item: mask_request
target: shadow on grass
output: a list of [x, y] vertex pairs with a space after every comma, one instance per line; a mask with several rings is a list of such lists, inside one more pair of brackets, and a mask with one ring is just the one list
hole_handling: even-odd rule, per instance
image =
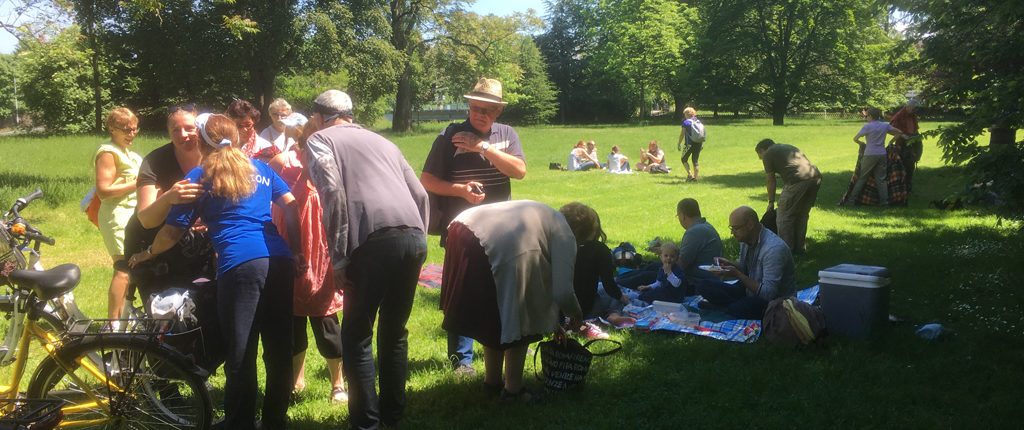
[[[1015, 364], [1024, 347], [1024, 340], [1013, 334], [1024, 322], [1019, 311], [1024, 295], [1015, 287], [1024, 274], [1024, 244], [1004, 230], [976, 226], [963, 228], [917, 222], [915, 210], [905, 229], [877, 234], [851, 233], [838, 228], [819, 235], [825, 239], [811, 243], [809, 254], [796, 257], [801, 288], [816, 283], [818, 270], [842, 263], [888, 266], [892, 274], [890, 311], [907, 321], [887, 328], [881, 336], [866, 341], [829, 337], [825, 346], [796, 350], [772, 346], [762, 339], [754, 344], [739, 344], [674, 333], [614, 332], [613, 336], [625, 344], [621, 353], [595, 358], [584, 390], [551, 394], [539, 405], [503, 404], [481, 392], [482, 377], [457, 380], [443, 370], [435, 373], [436, 382], [410, 391], [407, 425], [416, 428], [677, 428], [681, 422], [700, 420], [702, 427], [735, 428], [754, 422], [766, 428], [789, 428], [793, 416], [800, 416], [802, 426], [816, 427], [844, 423], [843, 427], [871, 427], [883, 422], [893, 427], [975, 427], [981, 423], [1014, 422], [1012, 407], [1024, 370]], [[939, 321], [958, 333], [946, 342], [925, 342], [913, 333], [915, 325]], [[999, 405], [983, 418], [973, 413], [977, 405], [959, 400], [980, 392], [988, 393], [982, 403]], [[539, 390], [530, 356], [524, 372], [528, 387]], [[410, 363], [418, 369], [445, 369], [438, 359]], [[737, 395], [750, 399], [737, 406]]]
[[[939, 168], [923, 167], [916, 170], [914, 182], [919, 190], [910, 196], [911, 207], [925, 207], [931, 202], [924, 199], [940, 199], [945, 197], [949, 192], [933, 189], [929, 186], [934, 183], [948, 183], [950, 177], [959, 177], [963, 169], [956, 167], [944, 166]], [[766, 202], [765, 176], [764, 172], [747, 172], [736, 174], [719, 174], [702, 177], [698, 183], [722, 186], [728, 188], [753, 188], [758, 191], [749, 196], [749, 202], [737, 202], [736, 207], [744, 204], [751, 205], [760, 215], [764, 205], [754, 202]], [[846, 191], [853, 174], [853, 169], [836, 172], [822, 172], [822, 183], [815, 206], [823, 210], [870, 210], [870, 207], [840, 208], [836, 206]], [[684, 188], [695, 184], [686, 180], [685, 172], [680, 165], [671, 175], [657, 175], [657, 183], [661, 185]], [[778, 180], [777, 196], [781, 194], [783, 187], [782, 180]]]

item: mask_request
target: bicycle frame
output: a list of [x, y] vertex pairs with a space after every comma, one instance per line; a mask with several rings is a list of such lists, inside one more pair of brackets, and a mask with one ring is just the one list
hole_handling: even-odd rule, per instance
[[[68, 370], [67, 374], [86, 394], [93, 401], [90, 403], [66, 406], [61, 409], [66, 413], [81, 409], [98, 407], [109, 413], [109, 401], [104, 399], [92, 389], [72, 371], [73, 367], [70, 363], [62, 361], [57, 354], [62, 344], [60, 339], [54, 334], [43, 329], [36, 323], [42, 303], [30, 296], [25, 304], [26, 312], [20, 312], [18, 303], [15, 304], [15, 314], [10, 328], [13, 332], [21, 326], [20, 334], [17, 338], [18, 344], [9, 385], [0, 387], [0, 398], [15, 399], [19, 396], [19, 390], [28, 362], [30, 346], [33, 339], [37, 340], [46, 353], [54, 359], [62, 369]], [[122, 392], [121, 388], [108, 379], [105, 372], [90, 360], [82, 358], [76, 363], [99, 380], [111, 391]], [[73, 421], [65, 421], [60, 424], [60, 428], [86, 428], [121, 419], [119, 418], [100, 419]], [[12, 341], [12, 337], [8, 335], [7, 342]]]

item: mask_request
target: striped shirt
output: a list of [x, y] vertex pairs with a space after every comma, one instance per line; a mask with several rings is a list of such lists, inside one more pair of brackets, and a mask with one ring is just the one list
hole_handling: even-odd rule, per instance
[[[429, 173], [440, 179], [457, 184], [464, 184], [472, 181], [481, 182], [486, 196], [482, 204], [504, 201], [511, 199], [511, 189], [510, 178], [500, 171], [479, 153], [458, 148], [450, 141], [457, 132], [467, 131], [479, 134], [468, 121], [462, 123], [449, 125], [435, 140], [425, 162], [423, 172]], [[499, 150], [525, 160], [518, 136], [512, 127], [502, 124], [494, 123], [487, 138], [492, 150]], [[459, 197], [440, 196], [439, 202], [443, 217], [442, 222], [445, 226], [460, 213], [473, 205]]]

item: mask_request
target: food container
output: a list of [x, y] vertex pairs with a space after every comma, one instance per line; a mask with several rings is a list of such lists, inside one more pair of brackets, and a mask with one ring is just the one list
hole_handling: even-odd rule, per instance
[[660, 314], [667, 314], [673, 312], [680, 311], [683, 307], [682, 303], [671, 302], [655, 300], [652, 304], [654, 310]]

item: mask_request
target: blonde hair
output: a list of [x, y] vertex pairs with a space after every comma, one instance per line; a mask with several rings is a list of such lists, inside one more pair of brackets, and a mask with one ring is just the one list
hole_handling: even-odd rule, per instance
[[692, 107], [686, 107], [683, 112], [684, 116], [691, 117], [696, 116], [696, 110]]
[[664, 255], [664, 254], [668, 253], [677, 257], [678, 259], [679, 252], [679, 248], [677, 244], [672, 241], [668, 240], [661, 243], [660, 248], [660, 255]]
[[138, 118], [131, 110], [125, 107], [118, 107], [111, 111], [106, 118], [105, 124], [109, 132], [116, 128], [117, 129], [122, 130], [130, 124], [138, 125]]
[[559, 211], [565, 218], [578, 243], [589, 240], [597, 240], [603, 243], [606, 239], [606, 235], [601, 227], [600, 218], [596, 211], [588, 206], [579, 202], [572, 202], [561, 207]]
[[212, 194], [237, 202], [251, 195], [255, 190], [255, 183], [252, 177], [255, 172], [255, 168], [248, 157], [239, 149], [239, 133], [233, 121], [224, 115], [216, 114], [210, 116], [205, 125], [205, 131], [212, 141], [219, 142], [224, 139], [231, 141], [231, 145], [222, 145], [212, 153], [206, 156], [203, 163], [204, 172], [201, 182], [210, 184]]

